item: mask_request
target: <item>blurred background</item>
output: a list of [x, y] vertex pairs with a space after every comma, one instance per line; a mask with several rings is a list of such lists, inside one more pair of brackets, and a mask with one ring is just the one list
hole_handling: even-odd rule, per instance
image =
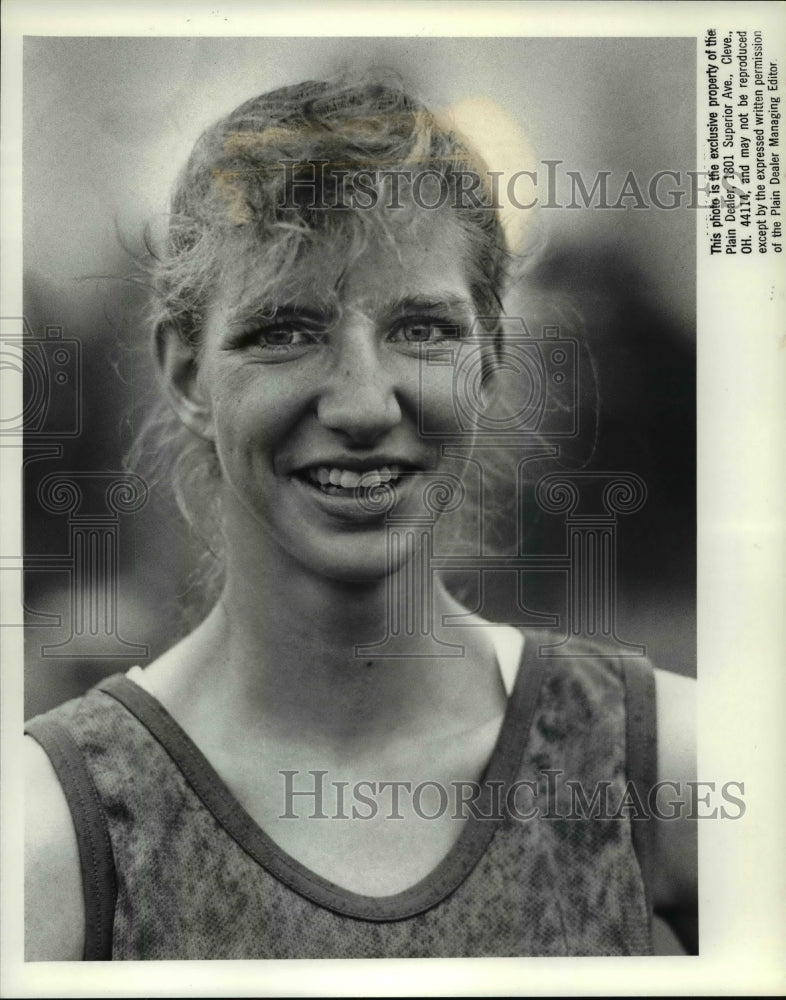
[[[517, 135], [511, 149], [528, 147], [526, 168], [543, 172], [542, 160], [560, 161], [558, 203], [571, 202], [565, 171], [578, 171], [590, 189], [596, 174], [606, 170], [612, 205], [631, 171], [648, 201], [647, 184], [659, 170], [679, 173], [660, 188], [690, 190], [687, 172], [695, 169], [695, 42], [691, 39], [48, 38], [25, 39], [24, 94], [24, 203], [25, 315], [32, 337], [46, 341], [42, 364], [50, 364], [59, 336], [69, 355], [71, 381], [48, 391], [46, 418], [27, 437], [25, 475], [26, 713], [28, 717], [84, 690], [103, 676], [157, 656], [183, 633], [183, 610], [199, 549], [162, 488], [154, 487], [145, 503], [105, 504], [110, 474], [122, 475], [123, 460], [158, 389], [149, 356], [144, 289], [124, 278], [134, 271], [127, 249], [139, 248], [144, 225], [162, 226], [173, 179], [202, 129], [233, 107], [265, 89], [332, 74], [343, 66], [386, 64], [400, 72], [412, 91], [436, 109], [489, 100]], [[632, 196], [618, 208], [545, 208], [529, 213], [526, 274], [512, 289], [507, 310], [581, 339], [584, 364], [600, 403], [584, 422], [593, 441], [581, 443], [588, 469], [633, 472], [647, 484], [647, 504], [618, 523], [617, 627], [620, 638], [643, 645], [660, 667], [695, 674], [695, 208], [679, 208], [636, 207]], [[57, 474], [76, 474], [86, 494], [99, 489], [77, 512], [116, 587], [111, 596], [122, 646], [69, 646], [78, 597], [71, 590], [75, 519], [44, 488]], [[527, 607], [564, 617], [564, 580], [539, 574], [527, 592]], [[564, 535], [562, 524], [535, 513], [541, 551], [558, 551]]]

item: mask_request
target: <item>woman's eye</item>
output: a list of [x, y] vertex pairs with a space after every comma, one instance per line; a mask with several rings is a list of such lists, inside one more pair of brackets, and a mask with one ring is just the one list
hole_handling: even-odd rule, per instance
[[394, 331], [390, 339], [394, 342], [400, 342], [410, 344], [420, 344], [437, 343], [447, 340], [460, 338], [460, 328], [455, 324], [440, 322], [408, 322], [403, 324]]
[[404, 328], [404, 338], [410, 342], [427, 342], [431, 335], [431, 328], [426, 325], [416, 324]]
[[259, 340], [263, 345], [272, 347], [289, 346], [297, 342], [297, 331], [291, 328], [286, 328], [282, 327], [260, 331]]
[[264, 351], [286, 353], [316, 343], [319, 339], [317, 333], [295, 324], [278, 324], [273, 326], [260, 327], [248, 332], [247, 337], [247, 343]]

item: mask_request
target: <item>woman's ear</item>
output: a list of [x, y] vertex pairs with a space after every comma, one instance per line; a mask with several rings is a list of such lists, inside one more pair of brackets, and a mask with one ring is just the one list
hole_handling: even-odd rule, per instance
[[155, 351], [160, 375], [171, 405], [183, 424], [201, 438], [212, 441], [214, 437], [210, 402], [199, 383], [196, 350], [185, 341], [173, 323], [162, 322], [155, 329]]

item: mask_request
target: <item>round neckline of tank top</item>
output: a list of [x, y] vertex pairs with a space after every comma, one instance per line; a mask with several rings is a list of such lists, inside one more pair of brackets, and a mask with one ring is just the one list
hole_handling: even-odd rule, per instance
[[479, 816], [469, 815], [456, 842], [434, 869], [415, 884], [393, 895], [371, 896], [350, 891], [317, 874], [280, 847], [248, 813], [191, 738], [153, 695], [121, 673], [101, 682], [99, 689], [119, 702], [150, 732], [172, 759], [193, 791], [229, 836], [264, 869], [295, 892], [324, 908], [349, 917], [375, 922], [405, 919], [434, 907], [459, 888], [483, 856], [504, 818], [501, 810], [492, 816], [493, 788], [508, 788], [522, 758], [540, 692], [546, 663], [537, 654], [538, 642], [528, 641], [521, 650], [516, 677], [492, 754], [480, 780], [481, 793], [475, 803]]

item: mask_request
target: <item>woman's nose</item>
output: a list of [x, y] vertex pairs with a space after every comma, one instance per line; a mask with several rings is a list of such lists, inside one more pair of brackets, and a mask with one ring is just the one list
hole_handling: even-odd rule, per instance
[[397, 387], [390, 363], [385, 363], [384, 351], [372, 330], [364, 325], [345, 330], [339, 339], [331, 366], [317, 404], [317, 416], [323, 426], [344, 434], [353, 444], [368, 446], [401, 421], [402, 413], [397, 395]]

